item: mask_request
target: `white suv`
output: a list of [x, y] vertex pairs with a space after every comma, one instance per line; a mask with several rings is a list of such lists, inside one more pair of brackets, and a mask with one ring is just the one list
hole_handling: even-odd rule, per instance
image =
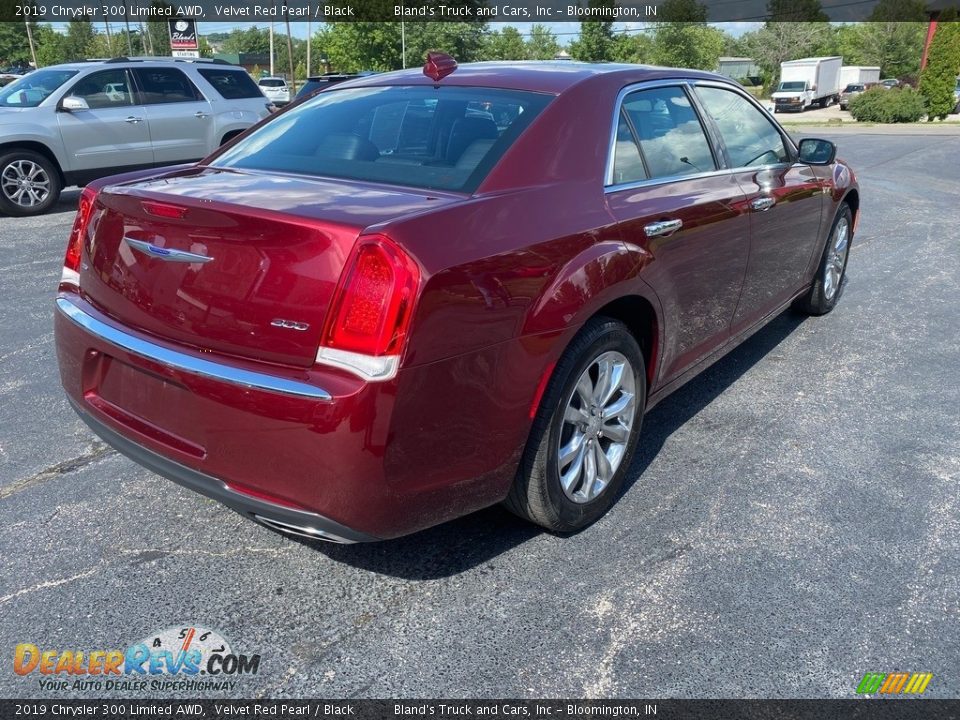
[[56, 65], [34, 71], [0, 89], [0, 212], [19, 216], [43, 213], [55, 203], [63, 186], [82, 185], [101, 176], [138, 169], [197, 161], [271, 112], [272, 106], [244, 69], [218, 61], [163, 58], [119, 58], [111, 60]]
[[286, 82], [283, 78], [275, 77], [264, 77], [259, 80], [258, 84], [264, 95], [278, 106], [284, 105], [290, 102], [290, 93]]

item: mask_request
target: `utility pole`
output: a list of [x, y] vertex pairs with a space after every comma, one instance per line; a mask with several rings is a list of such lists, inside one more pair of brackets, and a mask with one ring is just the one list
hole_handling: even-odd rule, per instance
[[269, 24], [269, 43], [270, 65], [270, 75], [271, 77], [275, 75], [274, 60], [274, 22], [271, 20]]
[[288, 0], [283, 0], [287, 39], [288, 59], [288, 63], [290, 79], [290, 96], [293, 97], [296, 93], [296, 82], [291, 29], [288, 10], [287, 9]]
[[404, 21], [401, 21], [401, 31], [402, 53], [402, 68], [406, 70], [406, 53], [405, 30], [405, 25]]
[[128, 0], [124, 0], [124, 17], [126, 33], [126, 40], [128, 51], [128, 57], [134, 55], [132, 45], [130, 34], [130, 29], [128, 9]]
[[110, 27], [110, 23], [105, 20], [104, 23], [107, 37], [108, 45], [108, 55], [113, 55], [114, 52], [112, 44], [112, 39]]
[[308, 18], [307, 25], [307, 32], [306, 59], [306, 74], [308, 78], [311, 74], [311, 57], [312, 35], [312, 20]]
[[38, 68], [39, 66], [37, 60], [36, 51], [33, 39], [32, 30], [29, 20], [25, 20], [26, 30], [34, 68]]

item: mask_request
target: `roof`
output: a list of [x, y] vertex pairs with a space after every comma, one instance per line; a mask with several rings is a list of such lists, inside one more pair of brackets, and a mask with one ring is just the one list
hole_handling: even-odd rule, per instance
[[626, 82], [637, 82], [668, 77], [681, 77], [728, 80], [724, 76], [704, 71], [629, 64], [576, 62], [564, 60], [554, 61], [483, 62], [462, 64], [451, 74], [436, 83], [424, 75], [421, 67], [386, 73], [351, 80], [340, 87], [356, 87], [386, 85], [441, 85], [480, 86], [553, 93], [558, 94], [581, 82], [597, 76], [622, 75]]

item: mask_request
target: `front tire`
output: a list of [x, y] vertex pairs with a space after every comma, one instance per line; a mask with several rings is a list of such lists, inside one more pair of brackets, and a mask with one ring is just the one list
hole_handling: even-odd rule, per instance
[[515, 514], [555, 532], [571, 532], [584, 528], [602, 516], [610, 507], [622, 486], [636, 447], [641, 425], [646, 391], [646, 378], [643, 357], [636, 339], [624, 324], [611, 318], [598, 317], [590, 320], [575, 337], [557, 364], [539, 407], [518, 472], [505, 504]]
[[795, 307], [802, 312], [813, 315], [823, 315], [831, 311], [836, 305], [841, 294], [852, 238], [853, 217], [849, 205], [845, 202], [840, 205], [820, 262], [814, 282], [808, 294], [797, 300]]
[[0, 212], [13, 216], [29, 216], [44, 213], [56, 203], [60, 195], [62, 184], [56, 167], [47, 157], [36, 152], [28, 150], [15, 150], [0, 156]]

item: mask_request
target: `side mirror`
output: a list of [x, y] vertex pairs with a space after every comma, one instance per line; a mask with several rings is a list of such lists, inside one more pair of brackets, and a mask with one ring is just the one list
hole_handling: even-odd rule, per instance
[[86, 100], [80, 97], [74, 96], [67, 96], [61, 102], [60, 109], [66, 112], [74, 112], [88, 110], [90, 109]]
[[799, 160], [801, 162], [813, 165], [829, 165], [833, 163], [835, 159], [837, 149], [835, 144], [829, 140], [810, 138], [800, 140], [799, 147]]

